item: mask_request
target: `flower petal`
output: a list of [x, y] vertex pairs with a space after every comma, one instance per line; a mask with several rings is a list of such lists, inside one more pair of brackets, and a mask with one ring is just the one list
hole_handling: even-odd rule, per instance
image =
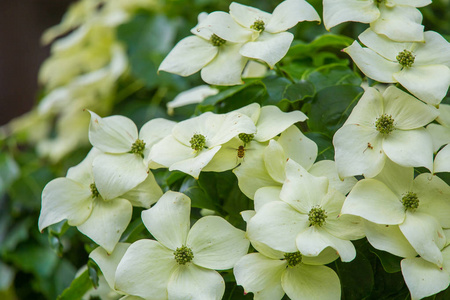
[[424, 33], [425, 39], [425, 43], [417, 44], [417, 48], [413, 51], [416, 55], [415, 62], [418, 65], [430, 65], [441, 64], [450, 67], [450, 55], [448, 55], [450, 48], [450, 43], [438, 33], [433, 31], [428, 31]]
[[[167, 103], [168, 113], [169, 115], [173, 115], [174, 108], [185, 106], [191, 104], [201, 103], [204, 99], [210, 96], [215, 95], [220, 92], [218, 89], [210, 87], [209, 85], [201, 85], [180, 93], [171, 101]], [[161, 126], [161, 129], [165, 129], [169, 131], [168, 133], [165, 133], [161, 132], [161, 138], [171, 133], [171, 127], [167, 128], [166, 126]], [[165, 120], [160, 122], [175, 123], [175, 122], [164, 119], [157, 119], [160, 120]], [[148, 121], [150, 122], [154, 120]], [[159, 133], [159, 131], [156, 132]]]
[[105, 249], [109, 254], [113, 251], [121, 236], [127, 227], [131, 219], [132, 213], [132, 206], [130, 202], [124, 199], [117, 198], [110, 201], [105, 201], [99, 198], [94, 201], [94, 205], [90, 217], [83, 223], [77, 226], [78, 230], [90, 238], [96, 243]]
[[157, 202], [161, 197], [163, 193], [160, 187], [156, 181], [154, 176], [150, 171], [148, 175], [144, 181], [128, 192], [122, 195], [122, 198], [129, 200], [133, 206], [143, 207], [148, 209], [153, 204]]
[[176, 162], [169, 167], [169, 171], [178, 170], [190, 175], [197, 179], [198, 179], [200, 173], [205, 166], [211, 161], [214, 156], [221, 148], [221, 146], [218, 146], [200, 151], [197, 156], [180, 161]]
[[216, 216], [208, 216], [200, 219], [194, 224], [189, 233], [187, 239], [187, 246], [191, 248], [194, 254], [194, 258], [192, 262], [197, 265], [205, 268], [219, 270], [231, 269], [238, 260], [248, 252], [250, 242], [246, 239], [245, 232], [234, 227], [223, 218]]
[[161, 118], [157, 118], [149, 121], [142, 126], [139, 132], [139, 138], [145, 142], [144, 158], [144, 162], [148, 165], [149, 155], [150, 151], [153, 146], [154, 145], [165, 137], [170, 135], [174, 126], [175, 126], [176, 122], [171, 121]]
[[278, 142], [274, 140], [270, 140], [269, 144], [264, 150], [264, 163], [267, 171], [273, 179], [277, 182], [281, 184], [285, 181], [285, 167], [287, 159], [283, 148]]
[[268, 13], [253, 7], [244, 5], [234, 2], [230, 3], [230, 14], [236, 22], [243, 26], [247, 28], [254, 24], [255, 21], [260, 20], [267, 24], [272, 16], [272, 15]]
[[268, 187], [263, 187], [257, 190], [255, 194], [254, 204], [256, 212], [260, 210], [262, 206], [273, 201], [282, 201], [279, 197], [281, 190], [281, 186], [266, 186]]
[[404, 167], [395, 163], [388, 159], [387, 159], [385, 164], [382, 170], [374, 179], [375, 179], [381, 182], [385, 185], [401, 200], [402, 196], [408, 192], [410, 192], [413, 185], [414, 173], [414, 168], [410, 167]]
[[272, 33], [275, 33], [285, 31], [295, 26], [298, 22], [307, 21], [320, 21], [320, 17], [313, 7], [307, 2], [302, 0], [285, 0], [278, 5], [274, 10], [271, 18], [265, 27], [265, 31]]
[[260, 115], [257, 124], [257, 131], [254, 138], [256, 141], [263, 142], [273, 138], [277, 135], [285, 131], [295, 123], [303, 121], [307, 119], [306, 115], [300, 111], [285, 112], [281, 111], [278, 107], [270, 105], [268, 106], [263, 106], [260, 111]]
[[287, 157], [293, 160], [299, 164], [307, 170], [309, 170], [313, 164], [317, 157], [318, 149], [317, 144], [313, 141], [308, 138], [301, 132], [299, 128], [293, 125], [286, 129], [282, 133], [277, 141], [283, 148], [285, 153]]
[[382, 35], [380, 35], [375, 32], [370, 28], [361, 33], [358, 37], [361, 42], [366, 46], [387, 60], [391, 62], [397, 66], [397, 71], [401, 70], [401, 66], [398, 62], [396, 58], [398, 54], [404, 50], [412, 50], [414, 44], [410, 42], [396, 42]]
[[323, 0], [323, 16], [325, 28], [328, 30], [333, 27], [341, 23], [349, 21], [367, 23], [369, 23], [379, 18], [380, 13], [377, 7], [373, 2], [367, 1], [359, 1], [337, 0]]
[[149, 164], [157, 163], [168, 168], [173, 164], [180, 161], [190, 158], [195, 157], [196, 152], [190, 147], [179, 142], [173, 135], [169, 135], [157, 143], [151, 148], [149, 156]]
[[230, 14], [220, 11], [216, 11], [209, 14], [208, 17], [197, 26], [197, 30], [201, 31], [205, 28], [216, 35], [225, 40], [234, 43], [244, 43], [251, 40], [254, 33], [248, 28], [243, 27], [237, 24]]
[[447, 145], [437, 153], [434, 163], [434, 171], [435, 173], [444, 172], [450, 172], [450, 146]]
[[221, 275], [217, 271], [202, 268], [192, 264], [187, 266], [180, 266], [175, 269], [169, 281], [167, 289], [168, 289], [168, 299], [183, 300], [187, 299], [198, 300], [206, 299], [217, 300], [221, 300], [225, 290], [225, 283]]
[[317, 177], [327, 177], [329, 181], [329, 189], [334, 189], [340, 192], [345, 195], [349, 193], [349, 192], [357, 182], [357, 179], [354, 177], [345, 177], [343, 180], [339, 178], [335, 161], [329, 160], [322, 160], [314, 163], [308, 171], [311, 174]]

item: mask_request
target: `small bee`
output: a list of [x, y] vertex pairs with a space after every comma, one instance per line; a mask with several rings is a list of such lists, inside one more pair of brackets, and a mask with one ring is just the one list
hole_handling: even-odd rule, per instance
[[244, 158], [246, 149], [245, 150], [244, 145], [243, 147], [242, 145], [238, 147], [237, 152], [237, 157], [240, 158]]

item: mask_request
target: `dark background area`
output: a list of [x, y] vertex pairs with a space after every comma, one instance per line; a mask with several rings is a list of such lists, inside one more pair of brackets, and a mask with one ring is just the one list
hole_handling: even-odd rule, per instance
[[38, 71], [41, 64], [49, 55], [50, 46], [43, 47], [39, 39], [43, 32], [48, 28], [59, 23], [63, 14], [73, 0], [0, 0], [0, 126], [12, 119], [30, 110], [35, 102], [38, 92]]

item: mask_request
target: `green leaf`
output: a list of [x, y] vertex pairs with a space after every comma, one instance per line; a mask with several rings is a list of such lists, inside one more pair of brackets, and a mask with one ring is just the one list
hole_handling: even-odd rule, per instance
[[350, 45], [354, 40], [351, 38], [345, 36], [332, 34], [325, 34], [318, 37], [308, 44], [299, 41], [295, 41], [295, 45], [291, 46], [286, 56], [311, 55], [317, 54], [318, 50], [322, 48], [330, 47], [340, 49], [344, 48]]
[[401, 267], [400, 263], [403, 258], [394, 255], [390, 253], [373, 248], [370, 251], [376, 255], [379, 259], [385, 271], [389, 273], [394, 273], [399, 272], [401, 271]]
[[18, 165], [10, 154], [6, 153], [0, 153], [0, 195], [3, 195], [9, 187], [19, 176], [20, 170]]
[[288, 87], [292, 85], [292, 82], [287, 79], [283, 77], [274, 76], [270, 76], [263, 79], [263, 83], [264, 83], [269, 97], [263, 101], [262, 105], [277, 105], [284, 97], [284, 95]]
[[348, 66], [340, 64], [328, 64], [315, 69], [308, 73], [307, 77], [306, 75], [307, 80], [314, 84], [317, 92], [325, 88], [337, 85], [348, 85], [361, 86], [362, 80], [357, 73], [353, 72]]
[[305, 135], [316, 143], [318, 147], [318, 155], [316, 161], [325, 160], [334, 160], [334, 147], [332, 143], [332, 139], [326, 135], [316, 132], [306, 132]]
[[0, 291], [3, 291], [8, 289], [11, 285], [14, 279], [15, 272], [14, 269], [0, 261]]
[[87, 269], [80, 275], [74, 279], [70, 286], [66, 289], [64, 291], [57, 299], [60, 300], [77, 300], [81, 299], [84, 294], [90, 289], [93, 287], [92, 283], [89, 277], [89, 273]]
[[289, 85], [284, 92], [283, 96], [283, 100], [284, 99], [292, 103], [295, 102], [303, 100], [308, 97], [310, 97], [314, 96], [315, 92], [315, 88], [313, 84], [307, 81], [303, 80], [299, 82], [294, 84]]

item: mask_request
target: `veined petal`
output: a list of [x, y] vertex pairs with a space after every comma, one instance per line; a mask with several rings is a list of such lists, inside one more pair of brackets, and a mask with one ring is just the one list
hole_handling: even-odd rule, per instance
[[250, 117], [255, 124], [257, 123], [260, 115], [261, 110], [261, 106], [257, 103], [252, 103], [248, 105], [238, 109], [234, 110], [234, 112], [240, 113]]
[[255, 194], [254, 204], [255, 208], [255, 212], [260, 210], [262, 206], [273, 201], [282, 201], [279, 197], [281, 190], [281, 186], [266, 186], [268, 187], [263, 187], [257, 190]]
[[122, 195], [122, 198], [129, 200], [133, 206], [143, 207], [148, 209], [153, 204], [157, 202], [163, 194], [162, 190], [156, 181], [153, 174], [150, 171], [148, 175], [144, 181], [128, 192]]
[[253, 35], [253, 31], [249, 29], [249, 27], [246, 28], [237, 24], [230, 14], [220, 11], [216, 11], [211, 13], [210, 13], [206, 19], [200, 23], [197, 29], [201, 31], [204, 28], [208, 28], [207, 29], [221, 38], [227, 41], [234, 43], [243, 43], [247, 42], [251, 40]]
[[412, 299], [421, 299], [425, 297], [430, 296], [444, 290], [449, 286], [450, 280], [448, 272], [439, 268], [435, 265], [421, 258], [409, 258], [401, 261], [401, 267], [403, 276], [406, 284], [411, 294]]
[[357, 182], [357, 180], [354, 176], [349, 177], [345, 177], [343, 180], [339, 178], [335, 161], [329, 160], [323, 160], [315, 163], [308, 170], [309, 173], [317, 177], [327, 177], [329, 181], [329, 189], [334, 189], [340, 192], [345, 195], [349, 193], [349, 192]]
[[292, 33], [288, 32], [281, 32], [272, 34], [267, 32], [262, 32], [257, 40], [253, 42], [249, 42], [243, 45], [240, 49], [239, 53], [244, 56], [250, 58], [261, 60], [267, 63], [271, 68], [285, 56], [291, 44], [294, 37]]
[[310, 256], [315, 256], [319, 255], [322, 251], [328, 247], [330, 247], [336, 250], [341, 258], [342, 262], [348, 262], [353, 260], [356, 255], [356, 251], [353, 245], [350, 241], [341, 239], [332, 235], [322, 228], [314, 226], [311, 226], [297, 235], [296, 240], [296, 244], [298, 249], [302, 254]]
[[179, 41], [162, 62], [157, 71], [164, 71], [184, 76], [192, 75], [201, 69], [213, 60], [216, 56], [219, 50], [219, 48], [212, 45], [209, 41], [194, 35], [195, 36], [189, 36]]
[[90, 110], [91, 118], [89, 129], [89, 140], [93, 146], [105, 152], [116, 153], [125, 153], [130, 151], [132, 145], [138, 137], [138, 133], [137, 128], [133, 121], [126, 117], [122, 116], [113, 116], [102, 118]]
[[[169, 115], [173, 115], [174, 108], [185, 106], [191, 104], [201, 103], [204, 99], [210, 96], [215, 95], [220, 92], [218, 89], [210, 87], [209, 85], [201, 85], [180, 93], [171, 101], [167, 103], [168, 113]], [[167, 127], [163, 125], [161, 129], [165, 129], [170, 131], [163, 136], [161, 133], [161, 138], [171, 133], [171, 127], [167, 128]], [[164, 119], [157, 119], [159, 120], [163, 120], [168, 123], [170, 122], [175, 124], [175, 122]]]
[[212, 119], [205, 122], [205, 126], [208, 126], [211, 131], [214, 132], [214, 135], [211, 134], [211, 138], [209, 142], [208, 146], [213, 147], [227, 142], [240, 133], [253, 134], [257, 131], [254, 122], [248, 116], [238, 113], [232, 112], [231, 113], [224, 115], [223, 122], [218, 125], [215, 124]]
[[39, 230], [41, 231], [51, 225], [66, 219], [68, 220], [69, 225], [76, 226], [84, 222], [91, 214], [93, 203], [92, 195], [90, 189], [86, 186], [80, 184], [68, 178], [56, 178], [48, 183], [44, 188], [42, 194], [42, 204], [39, 219]]
[[274, 140], [270, 140], [269, 144], [264, 150], [264, 163], [267, 171], [274, 180], [279, 183], [283, 184], [285, 177], [285, 167], [287, 159], [283, 148], [278, 142]]
[[205, 66], [201, 71], [201, 78], [207, 83], [213, 85], [223, 85], [227, 86], [241, 84], [243, 83], [241, 76], [248, 59], [240, 54], [241, 44], [226, 44], [220, 47], [219, 52], [215, 59]]
[[312, 299], [320, 299], [339, 300], [341, 296], [341, 290], [339, 278], [333, 270], [325, 266], [313, 266], [302, 264], [300, 264], [292, 268], [287, 268], [282, 277], [282, 286], [289, 298], [293, 300]]
[[282, 133], [277, 141], [282, 147], [287, 157], [293, 160], [299, 164], [307, 170], [311, 170], [310, 169], [317, 157], [318, 149], [317, 144], [313, 141], [308, 138], [301, 132], [299, 128], [293, 125], [288, 128], [284, 131]]
[[124, 292], [128, 294], [136, 295], [147, 299], [166, 300], [168, 296], [167, 287], [170, 278], [172, 274], [178, 267], [174, 258], [173, 252], [156, 241], [143, 239], [132, 244], [128, 249], [117, 267], [116, 276], [116, 289]]
[[434, 161], [434, 171], [435, 173], [444, 172], [450, 172], [450, 146], [447, 145], [437, 153], [437, 154]]
[[382, 169], [384, 165], [386, 157], [382, 147], [382, 137], [375, 128], [349, 124], [342, 127], [336, 132], [333, 138], [333, 142], [335, 149], [335, 158], [336, 164], [340, 178], [350, 177], [356, 175], [363, 175], [367, 178], [376, 176]]
[[307, 214], [313, 206], [321, 205], [323, 199], [328, 191], [328, 179], [324, 177], [316, 177], [310, 174], [301, 166], [292, 160], [289, 160], [286, 164], [286, 179], [283, 185], [280, 195], [281, 199], [302, 213]]
[[93, 146], [87, 155], [84, 160], [77, 165], [68, 169], [66, 177], [88, 187], [94, 180], [92, 172], [92, 167], [93, 161], [97, 155], [104, 153]]
[[373, 30], [369, 28], [362, 32], [358, 37], [361, 42], [366, 46], [387, 60], [391, 62], [397, 66], [398, 72], [401, 68], [401, 66], [398, 62], [396, 58], [398, 54], [406, 49], [411, 51], [415, 43], [407, 42], [396, 42], [382, 35], [380, 35], [373, 31]]
[[384, 100], [382, 95], [376, 88], [368, 87], [365, 91], [361, 98], [353, 109], [350, 115], [346, 121], [344, 125], [350, 124], [363, 125], [367, 127], [373, 127], [374, 129], [374, 124], [377, 118], [381, 116], [384, 112]]
[[189, 233], [187, 239], [187, 246], [191, 248], [194, 254], [194, 258], [192, 262], [197, 265], [209, 269], [222, 270], [231, 269], [238, 260], [248, 252], [250, 242], [245, 238], [245, 232], [234, 227], [223, 218], [216, 216], [207, 216], [200, 219], [194, 224]]
[[132, 206], [130, 202], [124, 199], [117, 198], [110, 201], [105, 201], [98, 197], [94, 202], [94, 205], [90, 217], [83, 223], [77, 226], [78, 230], [90, 238], [109, 253], [112, 253], [122, 234], [127, 227], [131, 219], [132, 213]]
[[112, 253], [108, 254], [102, 247], [98, 247], [91, 252], [88, 256], [97, 264], [111, 289], [115, 289], [115, 275], [117, 267], [122, 258], [127, 250], [131, 244], [127, 243], [118, 243]]
[[171, 250], [175, 250], [185, 244], [190, 227], [190, 208], [191, 200], [184, 194], [176, 192], [167, 191], [153, 207], [147, 210], [143, 211], [141, 216], [144, 224], [151, 234], [162, 244]]
[[435, 218], [426, 214], [418, 212], [411, 212], [407, 211], [405, 221], [398, 226], [402, 232], [413, 247], [422, 258], [437, 265], [438, 267], [442, 267], [443, 263], [443, 258], [440, 249], [446, 244], [446, 238], [442, 228]]
[[375, 248], [379, 250], [385, 251], [397, 256], [404, 257], [413, 257], [417, 256], [417, 253], [400, 230], [398, 225], [382, 225], [373, 223], [368, 221], [364, 221], [364, 228], [366, 236], [370, 244]]
[[244, 5], [234, 2], [230, 3], [230, 14], [236, 22], [243, 26], [247, 28], [254, 24], [255, 21], [260, 20], [267, 24], [272, 16], [272, 15], [268, 13], [253, 7]]
[[263, 206], [257, 213], [248, 223], [247, 230], [247, 234], [250, 240], [255, 240], [265, 244], [276, 250], [287, 252], [296, 252], [297, 248], [295, 244], [295, 240], [298, 234], [303, 231], [309, 226], [308, 217], [306, 214], [301, 214], [296, 211], [288, 204], [282, 201], [273, 201]]
[[333, 216], [330, 212], [327, 206], [326, 211], [328, 216], [325, 224], [323, 228], [332, 235], [342, 239], [351, 240], [356, 240], [364, 237], [365, 236], [363, 227], [362, 222], [363, 221], [360, 217], [348, 214], [337, 216]]
[[180, 300], [190, 299], [195, 300], [209, 299], [214, 300], [221, 300], [225, 290], [225, 283], [221, 275], [217, 271], [202, 268], [192, 264], [185, 266], [180, 266], [175, 269], [169, 281], [167, 289], [168, 289], [168, 295], [169, 299]]
[[349, 21], [367, 23], [369, 23], [379, 18], [380, 13], [378, 8], [373, 2], [369, 1], [359, 1], [337, 0], [323, 0], [323, 16], [325, 28], [328, 30], [333, 27], [341, 23]]
[[[444, 145], [450, 143], [450, 128], [448, 127], [437, 124], [431, 123], [426, 128], [430, 134], [432, 138], [433, 142], [433, 149], [435, 153]], [[441, 103], [440, 107], [444, 106]]]
[[285, 0], [278, 5], [274, 10], [271, 18], [265, 27], [265, 31], [272, 33], [276, 33], [280, 32], [285, 31], [295, 26], [298, 22], [307, 21], [320, 21], [320, 17], [313, 7], [307, 2], [303, 0]]
[[144, 161], [147, 165], [148, 162], [150, 150], [155, 144], [167, 136], [171, 134], [173, 128], [176, 124], [176, 122], [170, 121], [163, 118], [157, 118], [149, 121], [142, 126], [139, 132], [139, 139], [143, 140], [145, 143], [144, 157]]
[[413, 185], [414, 173], [414, 168], [410, 167], [404, 167], [395, 163], [388, 159], [387, 159], [385, 164], [381, 172], [373, 178], [381, 182], [385, 185], [400, 199], [406, 193], [411, 191]]
[[394, 225], [402, 223], [405, 217], [404, 208], [397, 195], [392, 192], [388, 187], [378, 180], [372, 179], [364, 179], [357, 183], [347, 197], [341, 211], [342, 214], [349, 214], [359, 216], [365, 219], [378, 224]]
[[279, 108], [275, 106], [270, 105], [268, 106], [263, 106], [260, 111], [260, 115], [256, 126], [257, 130], [254, 138], [256, 141], [263, 142], [273, 138], [277, 135], [285, 131], [295, 123], [303, 121], [307, 119], [306, 115], [300, 111], [282, 112]]
[[197, 156], [180, 161], [176, 162], [169, 167], [169, 171], [178, 170], [190, 175], [197, 179], [198, 179], [199, 175], [202, 170], [212, 159], [216, 153], [220, 150], [221, 146], [218, 146], [211, 148], [200, 151]]
[[450, 67], [450, 54], [449, 56], [450, 48], [450, 43], [438, 33], [433, 31], [428, 31], [424, 33], [425, 39], [425, 43], [417, 44], [416, 48], [413, 53], [417, 55], [414, 62], [418, 65], [430, 65], [441, 64]]
[[370, 23], [370, 27], [375, 33], [387, 36], [389, 39], [400, 42], [419, 42], [424, 41], [424, 27], [422, 24], [422, 15], [419, 10], [411, 6], [398, 6], [388, 7], [380, 2], [379, 9], [381, 14], [379, 18]]
[[284, 291], [281, 285], [281, 277], [286, 268], [286, 262], [278, 259], [272, 259], [258, 253], [253, 253], [246, 255], [239, 260], [234, 267], [233, 271], [237, 284], [243, 286], [246, 292], [251, 292], [255, 294], [255, 299], [266, 300], [279, 300], [284, 296]]
[[302, 263], [308, 265], [321, 265], [328, 264], [334, 261], [338, 258], [339, 258], [339, 255], [336, 250], [330, 247], [326, 247], [318, 256], [308, 256], [302, 255]]
[[386, 59], [379, 55], [374, 51], [368, 48], [364, 48], [355, 40], [351, 45], [344, 49], [343, 51], [350, 55], [352, 59], [361, 71], [367, 76], [375, 80], [386, 83], [394, 83], [398, 81], [393, 77], [393, 73], [400, 71], [400, 65], [396, 62], [391, 61]]
[[173, 135], [169, 135], [153, 146], [150, 152], [149, 157], [150, 165], [153, 161], [168, 168], [173, 164], [179, 161], [185, 160], [190, 158], [195, 157], [196, 153], [192, 148], [179, 142]]
[[410, 167], [425, 167], [431, 171], [433, 167], [433, 149], [431, 137], [424, 127], [412, 130], [395, 130], [385, 137], [382, 144], [383, 150], [388, 157], [394, 162], [403, 166]]
[[399, 72], [395, 72], [392, 77], [416, 97], [425, 102], [432, 105], [438, 105], [445, 96], [448, 90], [450, 83], [450, 68], [444, 65], [414, 65], [410, 68], [405, 68]]
[[222, 145], [220, 149], [214, 156], [207, 166], [202, 169], [202, 171], [206, 171], [221, 172], [235, 168], [239, 163], [244, 163], [247, 154], [247, 150], [250, 150], [253, 143], [249, 144], [249, 146], [244, 148], [244, 157], [240, 158], [237, 153], [240, 151], [240, 147], [243, 147], [243, 142], [238, 138], [233, 138], [228, 142]]
[[406, 5], [416, 7], [421, 7], [426, 6], [432, 3], [432, 1], [430, 0], [395, 0], [395, 4], [398, 5]]

